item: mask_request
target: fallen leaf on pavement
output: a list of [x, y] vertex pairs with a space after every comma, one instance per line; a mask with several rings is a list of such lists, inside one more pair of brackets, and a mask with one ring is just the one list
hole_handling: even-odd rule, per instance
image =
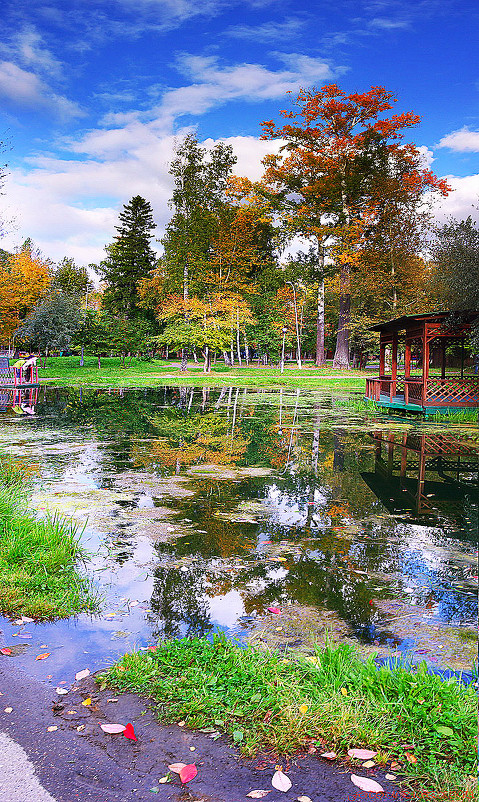
[[123, 731], [123, 735], [128, 738], [132, 740], [137, 741], [137, 740], [132, 723], [128, 723]]
[[51, 653], [42, 653], [38, 655], [35, 658], [36, 661], [41, 660], [43, 660], [49, 657]]
[[290, 789], [292, 785], [291, 781], [288, 776], [284, 774], [281, 770], [277, 770], [274, 774], [271, 782], [274, 788], [282, 792], [286, 792]]
[[68, 694], [69, 691], [67, 689], [59, 687], [58, 686], [55, 690], [58, 695], [63, 695]]
[[182, 783], [187, 783], [197, 775], [197, 769], [195, 764], [188, 764], [183, 767], [179, 773], [180, 779]]
[[366, 760], [370, 759], [376, 756], [377, 752], [375, 751], [364, 749], [353, 748], [348, 750], [348, 755], [354, 758]]
[[268, 612], [278, 615], [281, 613], [281, 609], [276, 607], [269, 607], [267, 608]]
[[321, 757], [331, 760], [334, 760], [336, 757], [337, 756], [335, 752], [326, 752], [321, 754]]
[[396, 775], [388, 773], [386, 774], [385, 775], [386, 779], [392, 780], [396, 779]]
[[7, 656], [11, 655], [12, 653], [11, 649], [7, 647], [5, 647], [0, 649], [0, 654]]
[[47, 729], [48, 732], [52, 732], [57, 730], [58, 728], [58, 726], [52, 725], [54, 726], [49, 726]]
[[78, 726], [77, 725], [76, 730], [79, 732], [83, 731], [85, 729], [85, 725], [83, 724]]
[[175, 763], [173, 764], [168, 765], [168, 769], [173, 772], [177, 774], [179, 774], [182, 769], [187, 765], [183, 763]]
[[246, 794], [247, 797], [254, 798], [261, 798], [265, 796], [271, 792], [270, 790], [256, 789], [258, 790], [253, 790]]
[[307, 796], [300, 796], [297, 798], [297, 802], [312, 802], [312, 800]]
[[125, 726], [120, 724], [114, 723], [110, 724], [101, 724], [101, 729], [105, 732], [109, 734], [117, 734], [121, 733], [125, 730]]
[[4, 712], [9, 713], [13, 712], [13, 708], [11, 707], [6, 707], [4, 710]]
[[383, 788], [380, 784], [373, 780], [365, 777], [358, 776], [353, 774], [351, 777], [351, 782], [357, 787], [367, 792], [377, 793], [384, 792]]
[[92, 702], [91, 698], [89, 697], [85, 699], [84, 699], [81, 704], [84, 706], [90, 706]]
[[79, 681], [85, 678], [90, 675], [90, 671], [89, 669], [85, 669], [75, 674], [75, 681]]
[[362, 763], [362, 766], [366, 768], [371, 768], [376, 765], [375, 761], [371, 760], [369, 760]]

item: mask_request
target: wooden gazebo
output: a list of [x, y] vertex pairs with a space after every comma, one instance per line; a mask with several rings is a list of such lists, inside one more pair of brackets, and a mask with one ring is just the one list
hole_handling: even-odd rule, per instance
[[[375, 326], [370, 330], [380, 332], [380, 355], [379, 376], [366, 380], [366, 398], [374, 401], [381, 407], [429, 413], [460, 408], [479, 407], [479, 374], [465, 373], [464, 343], [470, 335], [473, 324], [479, 317], [479, 312], [470, 311], [453, 314], [447, 311], [405, 316]], [[454, 371], [446, 370], [446, 346], [455, 343], [460, 346], [461, 364]], [[398, 375], [398, 345], [404, 342], [404, 375]], [[440, 366], [436, 374], [431, 368], [430, 363], [433, 350], [439, 358]], [[391, 374], [386, 376], [386, 351], [390, 348]], [[420, 371], [412, 375], [412, 354], [420, 364]]]

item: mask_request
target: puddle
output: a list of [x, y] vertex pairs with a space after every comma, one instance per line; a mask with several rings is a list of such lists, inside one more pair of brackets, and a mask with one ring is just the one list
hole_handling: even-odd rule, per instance
[[[32, 502], [41, 515], [53, 510], [74, 517], [91, 558], [85, 569], [93, 574], [105, 601], [98, 617], [18, 627], [0, 618], [5, 644], [15, 646], [16, 660], [31, 673], [56, 683], [69, 680], [74, 672], [87, 667], [93, 671], [111, 664], [120, 654], [135, 647], [146, 648], [159, 638], [207, 635], [220, 630], [241, 642], [263, 646], [294, 647], [311, 654], [312, 643], [330, 639], [358, 644], [363, 653], [400, 654], [440, 667], [469, 668], [477, 650], [477, 558], [479, 442], [477, 426], [448, 426], [387, 418], [370, 420], [344, 405], [345, 396], [308, 391], [179, 388], [104, 390], [45, 388], [38, 391], [33, 415], [17, 416], [5, 404], [0, 411], [0, 449], [37, 464]], [[51, 657], [35, 662], [35, 656], [47, 650]], [[267, 612], [270, 606], [281, 608], [280, 616]]]

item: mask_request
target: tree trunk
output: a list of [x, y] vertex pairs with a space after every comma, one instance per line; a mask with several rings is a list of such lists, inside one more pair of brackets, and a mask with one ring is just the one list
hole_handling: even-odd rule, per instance
[[242, 366], [241, 354], [240, 345], [240, 336], [239, 315], [239, 307], [237, 310], [237, 327], [236, 331], [237, 347], [238, 362], [240, 367]]
[[227, 352], [228, 351], [223, 351], [223, 355], [225, 366], [230, 367], [231, 365], [230, 357], [229, 356]]
[[333, 368], [344, 369], [349, 369], [349, 346], [350, 312], [351, 303], [349, 273], [349, 265], [342, 265], [340, 275], [340, 290], [339, 311], [338, 328], [335, 353], [333, 363]]
[[324, 293], [324, 278], [319, 282], [318, 291], [317, 324], [316, 339], [316, 352], [315, 363], [317, 367], [323, 366], [325, 361], [324, 346], [325, 318]]
[[84, 365], [84, 347], [82, 344], [81, 348], [80, 365], [80, 367], [83, 367]]
[[193, 357], [195, 364], [198, 364], [198, 359], [196, 349], [195, 347], [193, 350]]
[[101, 354], [98, 354], [98, 369], [101, 370]]
[[210, 350], [208, 346], [205, 346], [204, 357], [204, 361], [203, 372], [206, 373], [210, 373], [211, 371], [211, 354]]
[[181, 372], [186, 372], [187, 370], [187, 349], [183, 348], [181, 351], [181, 364], [180, 368]]
[[244, 335], [245, 351], [245, 355], [246, 365], [249, 366], [250, 358], [249, 346], [247, 341], [246, 334]]

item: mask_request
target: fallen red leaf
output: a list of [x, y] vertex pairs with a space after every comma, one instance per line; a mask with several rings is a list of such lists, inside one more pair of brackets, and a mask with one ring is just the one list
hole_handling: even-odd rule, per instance
[[137, 740], [132, 723], [128, 723], [123, 731], [123, 735], [128, 738], [132, 740], [137, 741]]
[[179, 773], [180, 779], [182, 783], [187, 783], [197, 775], [197, 769], [195, 764], [188, 764], [183, 767]]
[[12, 654], [12, 650], [7, 647], [5, 647], [0, 649], [0, 654], [5, 655], [7, 656]]
[[51, 653], [44, 653], [37, 655], [35, 658], [35, 660], [41, 660], [45, 659], [49, 657]]
[[267, 608], [268, 612], [278, 615], [282, 612], [281, 611], [280, 608], [274, 607], [269, 607]]

